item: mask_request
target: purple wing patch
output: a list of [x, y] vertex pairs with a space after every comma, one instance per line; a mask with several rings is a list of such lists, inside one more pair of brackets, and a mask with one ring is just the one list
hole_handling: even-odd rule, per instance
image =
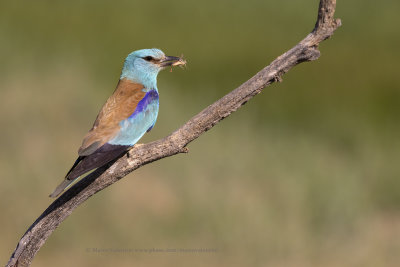
[[154, 126], [154, 124], [149, 128], [148, 129], [146, 132], [152, 131], [151, 130]]
[[[135, 110], [129, 117], [130, 118], [132, 118], [137, 114], [143, 111], [149, 103], [159, 98], [158, 92], [155, 90], [151, 90], [146, 93], [146, 94], [143, 98], [143, 99], [139, 101]], [[149, 131], [151, 129], [150, 127]]]

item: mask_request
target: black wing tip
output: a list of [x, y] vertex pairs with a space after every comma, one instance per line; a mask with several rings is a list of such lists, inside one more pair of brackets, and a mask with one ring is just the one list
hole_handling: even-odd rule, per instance
[[123, 145], [112, 145], [107, 143], [101, 147], [91, 154], [86, 156], [79, 156], [67, 174], [64, 181], [48, 196], [54, 198], [58, 197], [64, 190], [67, 187], [76, 179], [80, 176], [92, 170], [100, 167], [108, 163], [117, 158], [127, 151], [131, 146]]
[[66, 179], [73, 180], [86, 173], [92, 170], [103, 166], [108, 163], [117, 158], [127, 151], [130, 146], [122, 145], [113, 145], [106, 143], [101, 147], [91, 154], [86, 156], [80, 156], [77, 160], [74, 165], [71, 169], [66, 175]]

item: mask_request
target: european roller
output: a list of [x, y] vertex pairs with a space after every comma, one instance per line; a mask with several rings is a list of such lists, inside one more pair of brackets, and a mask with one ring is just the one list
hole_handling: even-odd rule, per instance
[[76, 161], [65, 177], [65, 179], [53, 192], [49, 197], [56, 197], [64, 191], [64, 189], [80, 176], [92, 170], [102, 166], [117, 158], [138, 142], [138, 141], [144, 134], [152, 129], [156, 121], [159, 108], [159, 97], [157, 85], [157, 75], [163, 69], [169, 66], [185, 65], [186, 61], [179, 57], [167, 56], [159, 49], [142, 49], [130, 53], [125, 60], [120, 78], [114, 93], [110, 96], [100, 111], [92, 127], [84, 138], [81, 146], [78, 151], [78, 157]]

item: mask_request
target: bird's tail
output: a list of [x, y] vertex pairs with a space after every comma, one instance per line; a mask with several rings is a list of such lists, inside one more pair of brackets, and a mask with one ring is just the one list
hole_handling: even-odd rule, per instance
[[63, 192], [65, 188], [69, 186], [74, 180], [71, 180], [65, 179], [62, 183], [58, 185], [54, 191], [49, 195], [49, 197], [54, 198], [55, 198]]

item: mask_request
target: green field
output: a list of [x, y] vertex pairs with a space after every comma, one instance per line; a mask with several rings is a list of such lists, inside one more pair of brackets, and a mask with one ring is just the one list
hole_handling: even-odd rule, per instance
[[[189, 146], [190, 153], [161, 160], [141, 168], [92, 198], [74, 212], [52, 235], [36, 256], [32, 266], [326, 266], [400, 266], [400, 77], [398, 73], [400, 58], [399, 1], [338, 0], [337, 15], [343, 24], [331, 39], [321, 44], [321, 59], [300, 65], [284, 76], [282, 83], [274, 84]], [[159, 74], [160, 113], [156, 126], [141, 142], [150, 142], [171, 133], [199, 111], [241, 84], [303, 38], [315, 25], [318, 0], [178, 1], [1, 1], [0, 8], [0, 111], [1, 134], [0, 143], [0, 260], [5, 264], [25, 230], [52, 201], [47, 196], [61, 180], [74, 161], [83, 136], [91, 126], [100, 107], [115, 88], [125, 56], [133, 50], [157, 47], [169, 55], [185, 55], [189, 67]], [[207, 252], [196, 252], [191, 249], [213, 249]]]

